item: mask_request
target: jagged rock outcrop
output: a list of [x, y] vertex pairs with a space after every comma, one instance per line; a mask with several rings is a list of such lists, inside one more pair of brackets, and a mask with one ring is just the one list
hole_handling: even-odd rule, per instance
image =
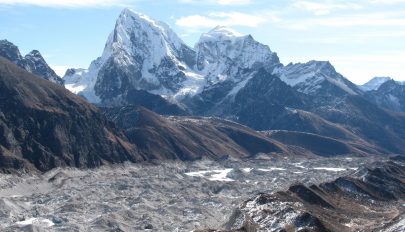
[[63, 80], [53, 71], [46, 62], [38, 50], [34, 50], [29, 53], [24, 57], [20, 54], [18, 47], [6, 40], [0, 40], [0, 56], [1, 56], [7, 59], [29, 72], [52, 82], [63, 86], [64, 84]]

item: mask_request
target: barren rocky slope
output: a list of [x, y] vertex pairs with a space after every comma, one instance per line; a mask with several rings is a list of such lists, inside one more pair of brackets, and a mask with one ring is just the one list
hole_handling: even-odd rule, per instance
[[96, 167], [106, 163], [114, 163], [126, 161], [144, 160], [136, 151], [135, 146], [129, 143], [122, 134], [117, 133], [113, 125], [104, 118], [97, 108], [60, 86], [40, 78], [18, 67], [4, 58], [0, 58], [0, 170], [7, 172], [18, 169], [46, 171], [59, 166], [90, 167]]
[[216, 159], [222, 159], [230, 156], [236, 158], [244, 159], [254, 157], [260, 154], [269, 154], [287, 157], [303, 157], [349, 155], [365, 156], [379, 154], [384, 154], [384, 151], [362, 140], [355, 135], [344, 129], [332, 124], [324, 127], [329, 129], [329, 133], [341, 134], [340, 139], [308, 133], [304, 133], [289, 131], [270, 131], [258, 132], [240, 124], [231, 121], [213, 117], [167, 116], [161, 116], [142, 107], [132, 106], [125, 107], [101, 108], [103, 113], [119, 128], [123, 130], [129, 141], [138, 147], [138, 151], [151, 159], [170, 159], [193, 160], [206, 157]]
[[225, 227], [227, 231], [332, 231], [403, 231], [405, 227], [405, 209], [404, 205], [405, 187], [405, 165], [403, 157], [390, 161], [373, 163], [360, 168], [353, 174], [337, 178], [336, 180], [315, 185], [293, 184], [285, 191], [276, 192], [271, 194], [262, 193], [246, 201], [233, 213]]

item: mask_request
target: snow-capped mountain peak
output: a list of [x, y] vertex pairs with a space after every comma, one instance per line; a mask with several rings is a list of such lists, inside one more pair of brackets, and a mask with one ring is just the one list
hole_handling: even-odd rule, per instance
[[146, 55], [150, 58], [152, 53], [155, 60], [152, 60], [150, 65], [159, 64], [160, 60], [161, 59], [168, 54], [173, 57], [177, 56], [176, 52], [180, 49], [182, 44], [184, 44], [170, 28], [166, 24], [154, 20], [144, 14], [135, 12], [130, 9], [126, 8], [121, 13], [118, 18], [114, 31], [111, 34], [107, 42], [103, 57], [107, 57], [113, 53], [118, 53], [123, 51], [131, 53], [127, 55]]
[[[119, 16], [114, 29], [107, 40], [102, 56], [94, 61], [88, 70], [77, 72], [71, 72], [65, 78], [67, 88], [85, 96], [90, 101], [105, 104], [123, 104], [131, 98], [129, 93], [134, 90], [142, 90], [175, 101], [180, 104], [186, 104], [190, 100], [201, 99], [209, 104], [231, 101], [260, 70], [264, 69], [267, 73], [276, 75], [297, 91], [315, 95], [319, 93], [323, 96], [335, 96], [354, 95], [362, 93], [357, 87], [337, 72], [333, 66], [327, 61], [313, 61], [303, 64], [291, 64], [284, 67], [280, 62], [276, 53], [272, 52], [269, 46], [259, 43], [250, 35], [244, 35], [227, 27], [217, 26], [206, 33], [202, 34], [194, 49], [189, 47], [164, 23], [155, 20], [143, 14], [135, 12], [129, 9], [124, 9]], [[215, 96], [222, 99], [203, 99], [211, 96]], [[262, 77], [267, 78], [268, 74]]]
[[391, 110], [401, 112], [405, 112], [405, 86], [403, 82], [396, 81], [390, 78], [386, 77], [381, 77], [379, 78], [373, 78], [370, 82], [366, 83], [369, 90], [364, 90], [367, 97], [373, 102], [379, 106]]
[[388, 77], [375, 77], [369, 81], [368, 82], [364, 84], [359, 86], [362, 90], [367, 92], [368, 91], [377, 90], [381, 85], [390, 80], [392, 80], [392, 78]]
[[245, 79], [243, 71], [261, 68], [264, 67], [268, 69], [272, 69], [280, 64], [277, 54], [272, 52], [269, 47], [258, 42], [250, 35], [243, 35], [227, 27], [218, 26], [208, 32], [203, 34], [195, 47], [197, 54], [197, 70], [206, 75], [209, 83], [216, 83], [228, 80], [237, 81]]
[[173, 96], [184, 87], [183, 84], [187, 81], [189, 76], [193, 77], [196, 75], [186, 75], [191, 72], [195, 62], [195, 52], [190, 48], [164, 23], [155, 20], [143, 14], [139, 13], [127, 8], [122, 11], [118, 18], [114, 29], [108, 38], [102, 56], [91, 63], [88, 71], [83, 72], [83, 77], [77, 76], [65, 77], [69, 88], [77, 90], [81, 89], [80, 93], [93, 102], [103, 101], [104, 103], [118, 100], [125, 93], [132, 89], [141, 89], [161, 95]]
[[295, 64], [291, 63], [284, 67], [276, 69], [274, 73], [280, 77], [285, 83], [293, 87], [300, 92], [307, 94], [313, 95], [317, 93], [321, 90], [325, 90], [325, 84], [331, 85], [336, 87], [342, 91], [347, 94], [354, 95], [360, 94], [357, 87], [336, 71], [332, 64], [328, 61], [317, 61], [313, 60], [306, 63], [297, 63]]

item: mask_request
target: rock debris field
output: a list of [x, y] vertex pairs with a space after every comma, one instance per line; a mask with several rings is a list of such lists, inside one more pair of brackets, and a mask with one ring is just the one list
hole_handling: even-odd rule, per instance
[[241, 203], [259, 193], [270, 193], [288, 188], [289, 185], [299, 182], [306, 184], [324, 182], [353, 172], [360, 166], [374, 161], [378, 158], [341, 157], [339, 158], [299, 159], [288, 159], [276, 158], [244, 161], [230, 160], [217, 161], [203, 160], [192, 162], [184, 162], [170, 161], [158, 163], [113, 165], [91, 170], [83, 170], [68, 168], [59, 168], [43, 174], [0, 175], [0, 231], [26, 230], [31, 231], [164, 231], [191, 231], [195, 229], [214, 228], [221, 228], [236, 207]]

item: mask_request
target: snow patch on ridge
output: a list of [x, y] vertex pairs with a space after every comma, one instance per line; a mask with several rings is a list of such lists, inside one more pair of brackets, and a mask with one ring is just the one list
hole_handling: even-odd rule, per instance
[[73, 73], [62, 77], [65, 82], [65, 87], [69, 90], [74, 93], [82, 96], [86, 98], [89, 102], [94, 103], [100, 103], [100, 98], [95, 94], [94, 87], [97, 80], [97, 76], [101, 65], [102, 65], [100, 58], [91, 63], [89, 69], [75, 69]]
[[192, 96], [201, 93], [203, 89], [203, 85], [204, 87], [206, 83], [205, 77], [201, 75], [191, 71], [187, 71], [189, 72], [184, 72], [187, 78], [185, 82], [183, 82], [183, 86], [178, 92], [174, 94], [174, 98], [177, 100], [181, 100], [188, 95]]

